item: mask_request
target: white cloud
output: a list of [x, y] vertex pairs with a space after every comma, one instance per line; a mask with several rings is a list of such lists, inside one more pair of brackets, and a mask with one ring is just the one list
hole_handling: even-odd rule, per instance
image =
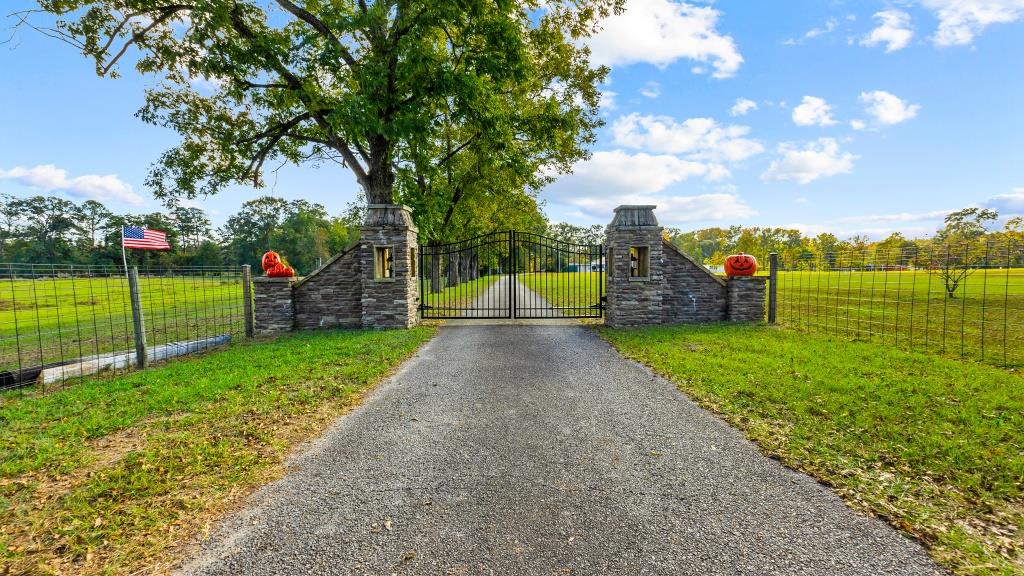
[[872, 92], [861, 92], [860, 101], [865, 107], [865, 111], [875, 119], [879, 124], [888, 125], [899, 124], [915, 117], [920, 109], [920, 105], [912, 104], [886, 91], [877, 90]]
[[908, 45], [914, 34], [909, 13], [899, 10], [894, 9], [876, 12], [873, 17], [880, 21], [879, 25], [859, 42], [864, 46], [877, 46], [881, 44], [886, 44], [886, 52], [893, 52], [904, 48]]
[[603, 29], [586, 41], [592, 51], [592, 63], [613, 66], [644, 62], [664, 67], [680, 59], [687, 59], [709, 64], [714, 68], [713, 76], [718, 79], [734, 76], [744, 60], [731, 36], [720, 34], [716, 29], [721, 12], [710, 6], [695, 6], [686, 2], [679, 3], [668, 0], [631, 0], [622, 14], [609, 17], [603, 24]]
[[[561, 177], [556, 183], [549, 187], [558, 197], [571, 196], [581, 190], [601, 194], [604, 190], [610, 195], [625, 193], [652, 194], [660, 192], [672, 184], [696, 177], [704, 177], [715, 181], [728, 174], [721, 166], [683, 159], [673, 155], [663, 154], [631, 153], [621, 150], [595, 152], [590, 159], [576, 164], [572, 174]], [[570, 179], [575, 184], [581, 184], [579, 188], [560, 186]]]
[[133, 191], [131, 186], [115, 175], [83, 175], [68, 179], [66, 171], [51, 164], [39, 165], [32, 168], [17, 167], [7, 170], [0, 169], [0, 179], [12, 180], [22, 185], [41, 190], [45, 192], [62, 191], [74, 197], [104, 201], [117, 201], [135, 205], [143, 204], [143, 198]]
[[823, 233], [833, 234], [841, 239], [856, 236], [866, 236], [873, 240], [880, 240], [886, 238], [894, 232], [899, 232], [910, 238], [918, 238], [926, 236], [936, 231], [934, 226], [860, 226], [827, 221], [810, 224], [806, 223], [796, 223], [782, 224], [782, 228], [800, 230], [805, 236], [816, 236]]
[[812, 39], [829, 33], [836, 29], [838, 22], [835, 18], [830, 18], [823, 27], [818, 28], [814, 28], [805, 33], [805, 38]]
[[719, 164], [697, 162], [670, 155], [633, 154], [620, 150], [595, 152], [591, 158], [576, 165], [572, 174], [563, 176], [544, 189], [544, 196], [552, 202], [574, 208], [582, 214], [595, 218], [607, 219], [615, 207], [622, 204], [657, 204], [659, 217], [666, 222], [680, 222], [745, 218], [756, 214], [742, 199], [731, 193], [714, 193], [694, 195], [676, 195], [665, 192], [669, 186], [695, 178], [701, 178], [706, 181], [716, 181], [729, 176], [728, 170]]
[[941, 219], [948, 215], [953, 210], [934, 210], [936, 211], [918, 212], [906, 212], [887, 214], [876, 214], [844, 217], [839, 219], [840, 222], [855, 224], [876, 224], [887, 223], [916, 222]]
[[599, 107], [605, 111], [612, 111], [618, 108], [616, 100], [617, 92], [606, 90], [602, 90], [600, 96]]
[[800, 104], [793, 109], [792, 116], [793, 122], [800, 126], [830, 126], [837, 123], [831, 116], [832, 108], [824, 99], [812, 96], [805, 96]]
[[1011, 193], [992, 196], [983, 203], [984, 207], [996, 210], [1002, 215], [1024, 215], [1024, 187], [1020, 187], [1014, 189]]
[[865, 130], [867, 126], [864, 121], [858, 119], [850, 120], [850, 125], [853, 129], [858, 131]]
[[1024, 15], [1024, 0], [921, 0], [921, 4], [935, 13], [939, 20], [939, 25], [932, 39], [935, 45], [944, 47], [948, 46], [969, 45], [974, 41], [975, 37], [991, 24], [1015, 22]]
[[804, 185], [821, 178], [852, 172], [854, 163], [858, 157], [850, 153], [841, 153], [837, 140], [830, 138], [821, 138], [816, 141], [807, 143], [801, 147], [788, 143], [780, 144], [777, 150], [780, 157], [773, 161], [767, 171], [762, 174], [761, 179], [767, 181], [794, 181]]
[[712, 118], [691, 118], [680, 123], [669, 117], [632, 114], [618, 118], [611, 127], [615, 144], [621, 146], [661, 153], [687, 154], [690, 160], [709, 160], [719, 162], [739, 162], [762, 152], [764, 148], [759, 142], [745, 137], [750, 131], [750, 127], [734, 125], [721, 126]]
[[744, 116], [751, 111], [758, 109], [758, 105], [755, 101], [745, 98], [738, 98], [730, 110], [730, 114], [735, 117], [738, 116]]
[[661, 88], [659, 82], [649, 81], [645, 86], [640, 89], [640, 94], [648, 98], [654, 99], [658, 98], [661, 94]]

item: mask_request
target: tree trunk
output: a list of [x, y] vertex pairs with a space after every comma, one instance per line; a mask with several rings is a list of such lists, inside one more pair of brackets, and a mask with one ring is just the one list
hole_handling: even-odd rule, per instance
[[459, 255], [456, 251], [448, 255], [447, 270], [447, 284], [449, 287], [459, 285]]
[[441, 256], [435, 252], [434, 254], [430, 256], [430, 287], [431, 293], [437, 293], [441, 292], [440, 278], [441, 278]]
[[366, 184], [364, 188], [369, 204], [394, 204], [394, 185], [395, 177], [391, 162], [391, 143], [382, 136], [377, 136], [370, 139], [370, 168], [366, 175]]
[[467, 282], [472, 280], [470, 269], [470, 263], [472, 256], [472, 252], [468, 257], [464, 257], [460, 259], [460, 277], [462, 281]]

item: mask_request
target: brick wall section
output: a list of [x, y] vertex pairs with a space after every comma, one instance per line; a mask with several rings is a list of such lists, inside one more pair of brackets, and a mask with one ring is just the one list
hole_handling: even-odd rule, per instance
[[293, 291], [295, 311], [295, 328], [300, 330], [309, 329], [342, 327], [353, 328], [361, 326], [362, 306], [362, 292], [360, 246], [356, 245], [348, 250], [332, 258], [319, 269], [297, 283]]
[[[366, 223], [361, 232], [359, 253], [362, 283], [361, 308], [361, 325], [366, 328], [406, 328], [418, 324], [418, 278], [412, 274], [415, 264], [412, 259], [411, 249], [418, 248], [418, 235], [408, 207], [393, 205], [369, 205]], [[374, 254], [376, 246], [390, 246], [393, 250], [393, 279], [375, 279]]]
[[292, 278], [278, 278], [258, 277], [253, 279], [254, 289], [254, 330], [257, 335], [274, 335], [292, 330], [294, 323], [294, 314], [292, 294], [292, 287], [296, 280]]
[[663, 291], [663, 317], [665, 323], [698, 323], [719, 322], [726, 319], [727, 301], [726, 281], [715, 275], [683, 253], [671, 243], [663, 242], [665, 287]]
[[731, 277], [728, 281], [728, 312], [727, 319], [731, 321], [744, 322], [760, 322], [765, 320], [765, 298], [767, 282], [767, 277]]

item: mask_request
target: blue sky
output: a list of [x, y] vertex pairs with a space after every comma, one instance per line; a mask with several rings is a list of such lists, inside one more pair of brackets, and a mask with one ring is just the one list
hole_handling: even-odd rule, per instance
[[[948, 211], [968, 206], [994, 207], [1006, 217], [1024, 212], [1024, 0], [789, 1], [785, 2], [629, 0], [626, 14], [607, 21], [603, 32], [590, 41], [595, 60], [612, 66], [602, 113], [607, 121], [591, 159], [541, 193], [549, 218], [580, 224], [606, 223], [615, 204], [641, 202], [658, 204], [661, 223], [686, 229], [734, 224], [797, 227], [810, 233], [830, 230], [844, 237], [861, 232], [877, 238], [899, 229], [911, 237], [931, 234]], [[69, 46], [30, 31], [20, 31], [0, 52], [5, 81], [0, 87], [0, 192], [21, 196], [48, 192], [78, 201], [94, 196], [118, 211], [157, 211], [160, 207], [143, 185], [149, 164], [177, 141], [174, 133], [136, 120], [146, 82], [130, 73], [117, 80], [96, 78], [91, 65]], [[265, 193], [320, 202], [336, 214], [358, 195], [355, 180], [341, 168], [286, 167], [268, 177], [269, 189], [239, 188], [198, 202], [219, 224], [244, 201]], [[6, 2], [7, 12], [32, 3], [16, 0]]]

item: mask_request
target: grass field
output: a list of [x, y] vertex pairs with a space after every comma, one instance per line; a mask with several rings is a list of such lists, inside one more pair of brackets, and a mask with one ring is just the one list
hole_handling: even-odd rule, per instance
[[[487, 275], [474, 280], [443, 288], [440, 292], [431, 292], [421, 282], [421, 301], [423, 305], [435, 309], [428, 312], [428, 315], [436, 317], [443, 316], [459, 316], [466, 309], [472, 306], [487, 306], [481, 299], [487, 292], [491, 285], [498, 281], [500, 275]], [[497, 307], [497, 301], [493, 304]]]
[[431, 336], [432, 329], [425, 327], [410, 330], [303, 332], [266, 342], [253, 341], [218, 352], [111, 379], [91, 380], [45, 396], [5, 397], [0, 415], [0, 574], [125, 574], [161, 572], [173, 558], [175, 547], [202, 533], [213, 519], [239, 502], [248, 492], [282, 474], [283, 457], [298, 443], [317, 434], [331, 420], [358, 402], [363, 392], [383, 377]]
[[519, 274], [517, 277], [520, 282], [542, 297], [551, 305], [558, 308], [569, 308], [568, 312], [588, 312], [592, 306], [600, 303], [600, 298], [603, 293], [604, 274], [595, 272], [541, 273]]
[[779, 274], [778, 321], [784, 325], [815, 331], [1008, 366], [1024, 366], [1024, 269], [977, 271], [970, 275], [956, 292], [956, 298], [947, 298], [940, 278], [925, 271], [824, 272], [783, 272]]
[[742, 430], [766, 452], [832, 486], [851, 506], [877, 514], [925, 542], [936, 559], [960, 574], [1021, 574], [1024, 566], [1024, 378], [1000, 369], [871, 343], [856, 342], [764, 326], [722, 325], [698, 327], [677, 326], [627, 330], [600, 329], [600, 334], [628, 357], [644, 363], [675, 382], [680, 389]]
[[[127, 280], [123, 277], [106, 277], [15, 279], [0, 280], [0, 370], [31, 366], [107, 352], [132, 349], [134, 345], [131, 307]], [[228, 333], [237, 335], [243, 332], [243, 296], [241, 278], [235, 273], [226, 275], [140, 277], [140, 294], [145, 318], [147, 341], [151, 345]]]
[[[823, 272], [784, 271], [778, 274], [778, 322], [788, 327], [874, 342], [1010, 367], [1024, 367], [1024, 269], [976, 271], [957, 289], [956, 298], [947, 298], [941, 279], [925, 271]], [[548, 273], [518, 275], [520, 281], [556, 306], [588, 305], [597, 302], [600, 286], [599, 274]]]

